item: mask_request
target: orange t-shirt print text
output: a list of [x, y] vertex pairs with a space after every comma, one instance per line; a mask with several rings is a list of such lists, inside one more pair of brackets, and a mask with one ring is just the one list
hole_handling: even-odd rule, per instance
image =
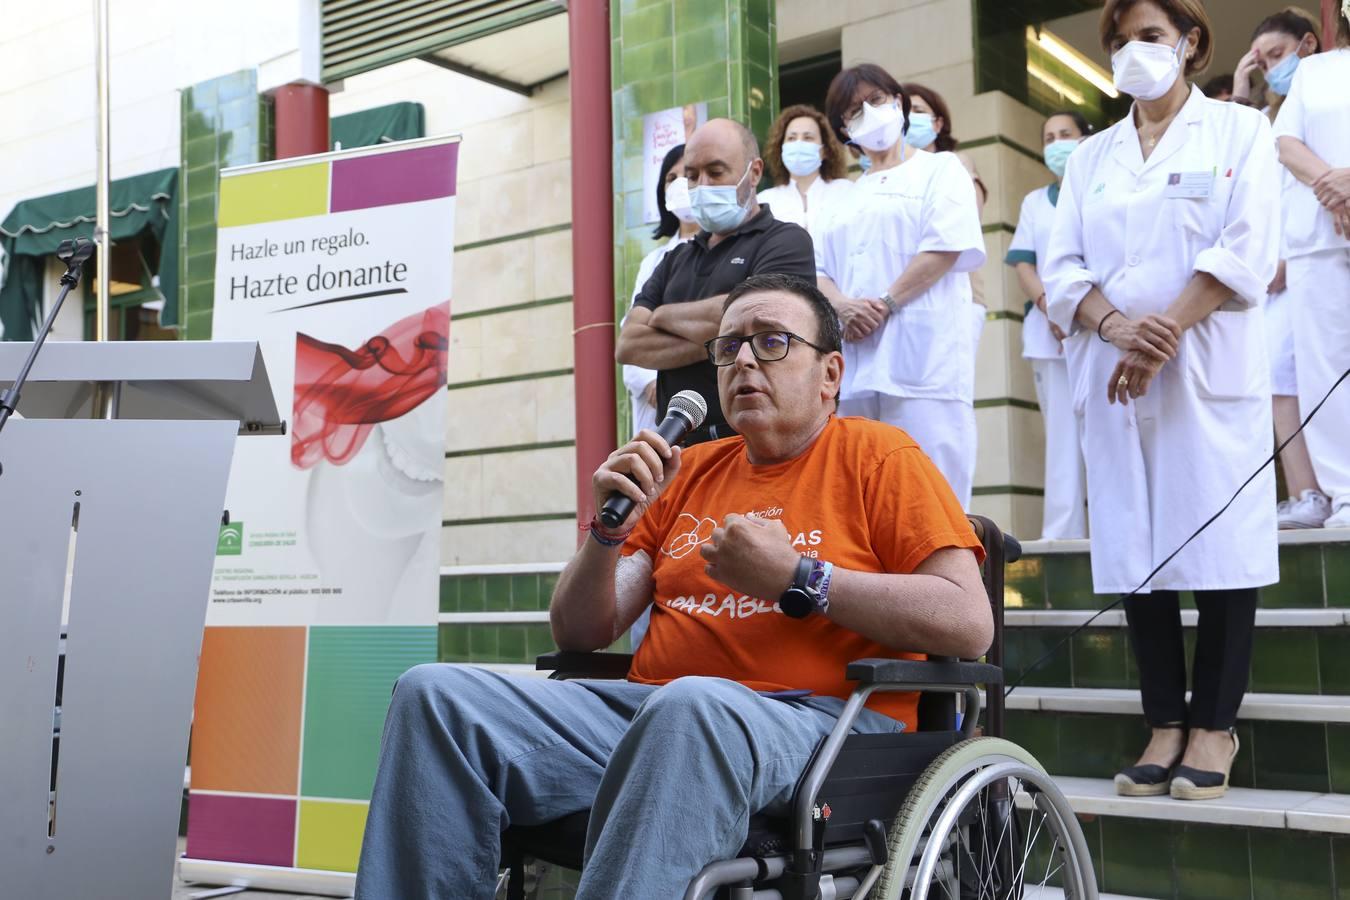
[[[782, 520], [797, 552], [854, 571], [908, 574], [937, 549], [960, 546], [983, 552], [945, 479], [904, 431], [859, 418], [833, 418], [808, 452], [788, 462], [764, 466], [750, 465], [741, 437], [686, 449], [680, 475], [641, 520], [622, 552], [644, 551], [653, 561], [654, 599], [650, 628], [638, 651], [629, 678], [658, 685], [685, 675], [723, 676], [760, 691], [803, 689], [845, 699], [854, 685], [843, 678], [846, 664], [870, 657], [922, 658], [888, 649], [819, 615], [796, 621], [779, 612], [776, 597], [750, 598], [708, 577], [699, 548], [729, 513]], [[876, 694], [867, 706], [916, 727], [916, 694]]]

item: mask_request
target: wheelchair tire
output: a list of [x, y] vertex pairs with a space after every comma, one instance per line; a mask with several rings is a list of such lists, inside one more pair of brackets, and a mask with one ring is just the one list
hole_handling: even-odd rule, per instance
[[[1090, 855], [1077, 818], [1067, 800], [1034, 757], [1015, 743], [996, 738], [976, 738], [954, 745], [930, 764], [908, 795], [891, 832], [886, 865], [870, 897], [883, 900], [1020, 900], [1024, 897], [1058, 896], [1058, 890], [1045, 895], [1031, 888], [1037, 885], [1061, 887], [1067, 900], [1097, 900], [1098, 892]], [[1035, 845], [1044, 836], [1045, 845]]]

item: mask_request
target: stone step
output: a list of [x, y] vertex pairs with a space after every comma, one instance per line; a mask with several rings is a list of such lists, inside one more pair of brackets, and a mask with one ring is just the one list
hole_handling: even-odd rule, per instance
[[1094, 862], [1100, 889], [1105, 893], [1182, 900], [1193, 898], [1340, 898], [1336, 887], [1350, 882], [1350, 796], [1326, 793], [1232, 788], [1220, 800], [1201, 802], [1176, 801], [1169, 797], [1119, 798], [1110, 779], [1056, 776], [1055, 780], [1077, 812]]
[[[1004, 700], [1008, 710], [1093, 714], [1142, 715], [1140, 695], [1138, 690], [1020, 687]], [[1350, 696], [1334, 695], [1301, 695], [1262, 693], [1248, 693], [1239, 711], [1239, 720], [1252, 720], [1333, 723], [1350, 723]]]
[[[1119, 607], [1099, 613], [1094, 610], [1063, 610], [1059, 609], [1039, 610], [1005, 609], [1004, 622], [1006, 628], [1077, 628], [1091, 620], [1091, 628], [1122, 628], [1126, 626], [1125, 610]], [[1317, 609], [1257, 609], [1255, 623], [1257, 628], [1323, 628], [1350, 625], [1350, 608], [1321, 608]], [[1195, 609], [1182, 609], [1181, 614], [1182, 625], [1186, 628], [1196, 628], [1199, 614]]]
[[[1240, 745], [1232, 772], [1232, 785], [1245, 788], [1350, 793], [1350, 727], [1344, 698], [1260, 694], [1248, 696], [1236, 727]], [[1004, 736], [1026, 747], [1052, 774], [1109, 779], [1121, 768], [1132, 765], [1149, 738], [1140, 710], [1137, 691], [1068, 691], [1054, 689], [1041, 694], [1015, 692], [1007, 700]]]

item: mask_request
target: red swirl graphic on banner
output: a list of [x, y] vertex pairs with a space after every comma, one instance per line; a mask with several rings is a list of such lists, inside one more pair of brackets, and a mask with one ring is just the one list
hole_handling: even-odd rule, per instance
[[402, 416], [445, 387], [449, 338], [449, 306], [443, 303], [403, 319], [354, 350], [315, 339], [306, 333], [297, 332], [291, 456], [293, 465], [304, 470], [325, 459], [338, 466], [348, 462], [361, 449], [373, 425]]

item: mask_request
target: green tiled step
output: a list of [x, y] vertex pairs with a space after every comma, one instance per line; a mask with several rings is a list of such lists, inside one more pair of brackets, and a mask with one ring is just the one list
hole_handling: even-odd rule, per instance
[[[1294, 608], [1350, 608], [1350, 528], [1304, 532], [1285, 532], [1280, 535], [1280, 582], [1261, 590], [1261, 607], [1267, 609]], [[1025, 544], [1023, 558], [1008, 567], [1005, 591], [1005, 606], [1009, 609], [1101, 609], [1117, 597], [1093, 594], [1087, 541], [1029, 542]], [[1190, 594], [1183, 594], [1183, 605], [1194, 607]]]
[[[1250, 690], [1261, 693], [1321, 694], [1350, 695], [1350, 625], [1318, 627], [1258, 627], [1255, 636]], [[1124, 627], [1098, 627], [1095, 623], [1058, 648], [1049, 659], [1024, 679], [1025, 686], [1093, 688], [1138, 688], [1138, 674]], [[1004, 631], [1004, 668], [1008, 685], [1019, 680], [1026, 669], [1058, 645], [1072, 631], [1071, 627], [1026, 627], [1011, 623]], [[1186, 629], [1188, 659], [1193, 648], [1195, 628]]]
[[[1253, 698], [1249, 697], [1237, 726], [1240, 748], [1231, 776], [1233, 786], [1271, 790], [1350, 794], [1350, 727], [1344, 707], [1333, 712], [1341, 721], [1296, 721], [1253, 717], [1247, 714]], [[1122, 768], [1132, 765], [1148, 739], [1147, 727], [1138, 711], [1137, 693], [1134, 698], [1132, 714], [1068, 712], [1023, 709], [1017, 708], [1032, 697], [1013, 695], [1008, 701], [1004, 735], [1028, 749], [1054, 775], [1109, 779]], [[1258, 695], [1256, 699], [1275, 704], [1272, 695]]]
[[1339, 900], [1338, 885], [1350, 885], [1350, 797], [1320, 793], [1233, 788], [1220, 801], [1180, 802], [1167, 797], [1125, 798], [1116, 796], [1110, 780], [1058, 776], [1054, 779], [1078, 812], [1102, 892], [1172, 900], [1214, 900], [1270, 898], [1281, 900]]

